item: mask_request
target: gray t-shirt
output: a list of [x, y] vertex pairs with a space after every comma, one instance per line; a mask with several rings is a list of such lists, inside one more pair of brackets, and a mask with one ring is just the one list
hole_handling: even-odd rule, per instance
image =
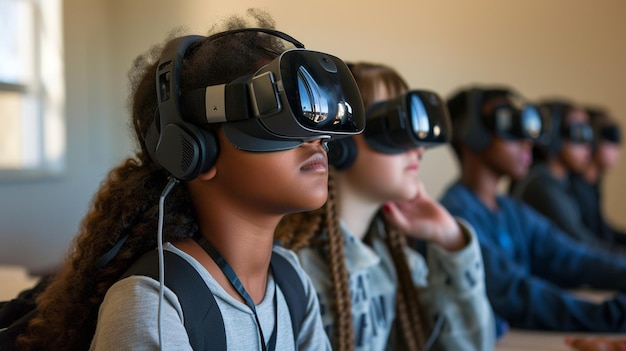
[[[159, 350], [158, 318], [159, 282], [146, 276], [131, 276], [115, 283], [108, 291], [100, 307], [96, 330], [89, 350]], [[275, 326], [273, 298], [276, 290], [277, 304], [277, 327], [276, 350], [331, 350], [330, 344], [322, 326], [318, 301], [313, 285], [300, 266], [294, 253], [283, 248], [275, 247], [274, 252], [283, 256], [294, 266], [303, 283], [307, 298], [306, 316], [295, 346], [290, 314], [284, 297], [270, 273], [264, 299], [256, 307], [263, 333], [267, 340], [274, 330]], [[260, 338], [253, 312], [248, 306], [229, 295], [214, 279], [203, 266], [192, 257], [167, 242], [164, 248], [182, 257], [196, 269], [213, 294], [223, 317], [228, 350], [261, 350]], [[163, 350], [191, 350], [184, 324], [183, 311], [176, 295], [165, 286], [161, 322]]]

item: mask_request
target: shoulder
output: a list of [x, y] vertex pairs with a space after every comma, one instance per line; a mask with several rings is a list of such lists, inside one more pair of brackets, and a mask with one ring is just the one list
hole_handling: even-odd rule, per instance
[[543, 195], [547, 192], [552, 192], [562, 187], [558, 179], [554, 178], [545, 164], [537, 164], [531, 168], [526, 176], [513, 187], [512, 193], [515, 198], [522, 198], [526, 200]]
[[[92, 342], [92, 349], [97, 350], [101, 349], [144, 348], [148, 345], [158, 345], [158, 328], [159, 284], [156, 280], [145, 276], [132, 275], [117, 282], [108, 290], [103, 301], [100, 306], [96, 329]], [[177, 298], [171, 290], [165, 288], [163, 298], [164, 305], [161, 319], [165, 326], [164, 331], [166, 346], [185, 350], [190, 349], [188, 339], [183, 324], [183, 312]]]
[[440, 199], [440, 203], [450, 211], [461, 211], [468, 206], [463, 205], [470, 201], [469, 194], [464, 187], [457, 182], [455, 182], [448, 187], [444, 192]]
[[274, 245], [273, 250], [273, 255], [277, 255], [278, 257], [283, 259], [295, 270], [300, 273], [304, 274], [303, 270], [298, 257], [294, 251], [290, 250], [279, 245]]
[[[272, 262], [281, 264], [283, 263], [287, 264], [278, 268], [283, 269], [281, 270], [289, 269], [295, 272], [302, 283], [305, 287], [306, 292], [306, 286], [309, 280], [309, 278], [307, 274], [300, 263], [299, 259], [296, 253], [279, 245], [274, 245], [273, 252], [274, 257], [272, 258]], [[282, 258], [282, 260], [277, 260], [277, 258]], [[272, 268], [277, 269], [277, 266]]]

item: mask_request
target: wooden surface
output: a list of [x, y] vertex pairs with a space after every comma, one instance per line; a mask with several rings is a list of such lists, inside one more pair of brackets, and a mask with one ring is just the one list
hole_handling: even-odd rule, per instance
[[[564, 339], [569, 336], [593, 337], [602, 336], [609, 338], [626, 338], [626, 334], [611, 334], [583, 333], [547, 332], [539, 331], [519, 330], [513, 329], [506, 334], [503, 338], [498, 341], [495, 351], [519, 351], [526, 350], [549, 351], [568, 351], [573, 350], [564, 343]], [[580, 298], [596, 302], [601, 302], [613, 296], [616, 293], [609, 291], [601, 291], [580, 289], [575, 291], [569, 291]]]
[[[534, 350], [541, 351], [568, 351], [573, 350], [564, 343], [564, 339], [568, 336], [575, 336], [594, 337], [602, 334], [580, 333], [564, 333], [531, 331], [514, 329], [510, 331], [496, 344], [495, 351], [530, 351]], [[611, 338], [626, 338], [626, 335], [612, 334], [605, 334], [604, 337]]]

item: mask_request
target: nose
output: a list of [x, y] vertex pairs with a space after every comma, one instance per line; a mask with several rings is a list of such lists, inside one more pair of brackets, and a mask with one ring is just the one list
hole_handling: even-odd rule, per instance
[[423, 155], [425, 151], [425, 147], [423, 146], [419, 146], [421, 147], [414, 148], [409, 150], [410, 153], [417, 155], [418, 159], [420, 159], [421, 160]]
[[303, 142], [303, 145], [312, 145], [312, 146], [316, 145], [320, 145], [326, 150], [324, 151], [328, 151], [328, 147], [327, 144], [329, 140], [329, 138], [325, 137], [319, 137], [321, 138], [310, 139]]

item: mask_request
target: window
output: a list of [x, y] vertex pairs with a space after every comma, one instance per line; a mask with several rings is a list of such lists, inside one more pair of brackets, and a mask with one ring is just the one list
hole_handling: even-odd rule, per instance
[[64, 86], [61, 20], [61, 0], [0, 0], [0, 180], [20, 179], [47, 176], [61, 173], [64, 168], [65, 142], [64, 107]]

